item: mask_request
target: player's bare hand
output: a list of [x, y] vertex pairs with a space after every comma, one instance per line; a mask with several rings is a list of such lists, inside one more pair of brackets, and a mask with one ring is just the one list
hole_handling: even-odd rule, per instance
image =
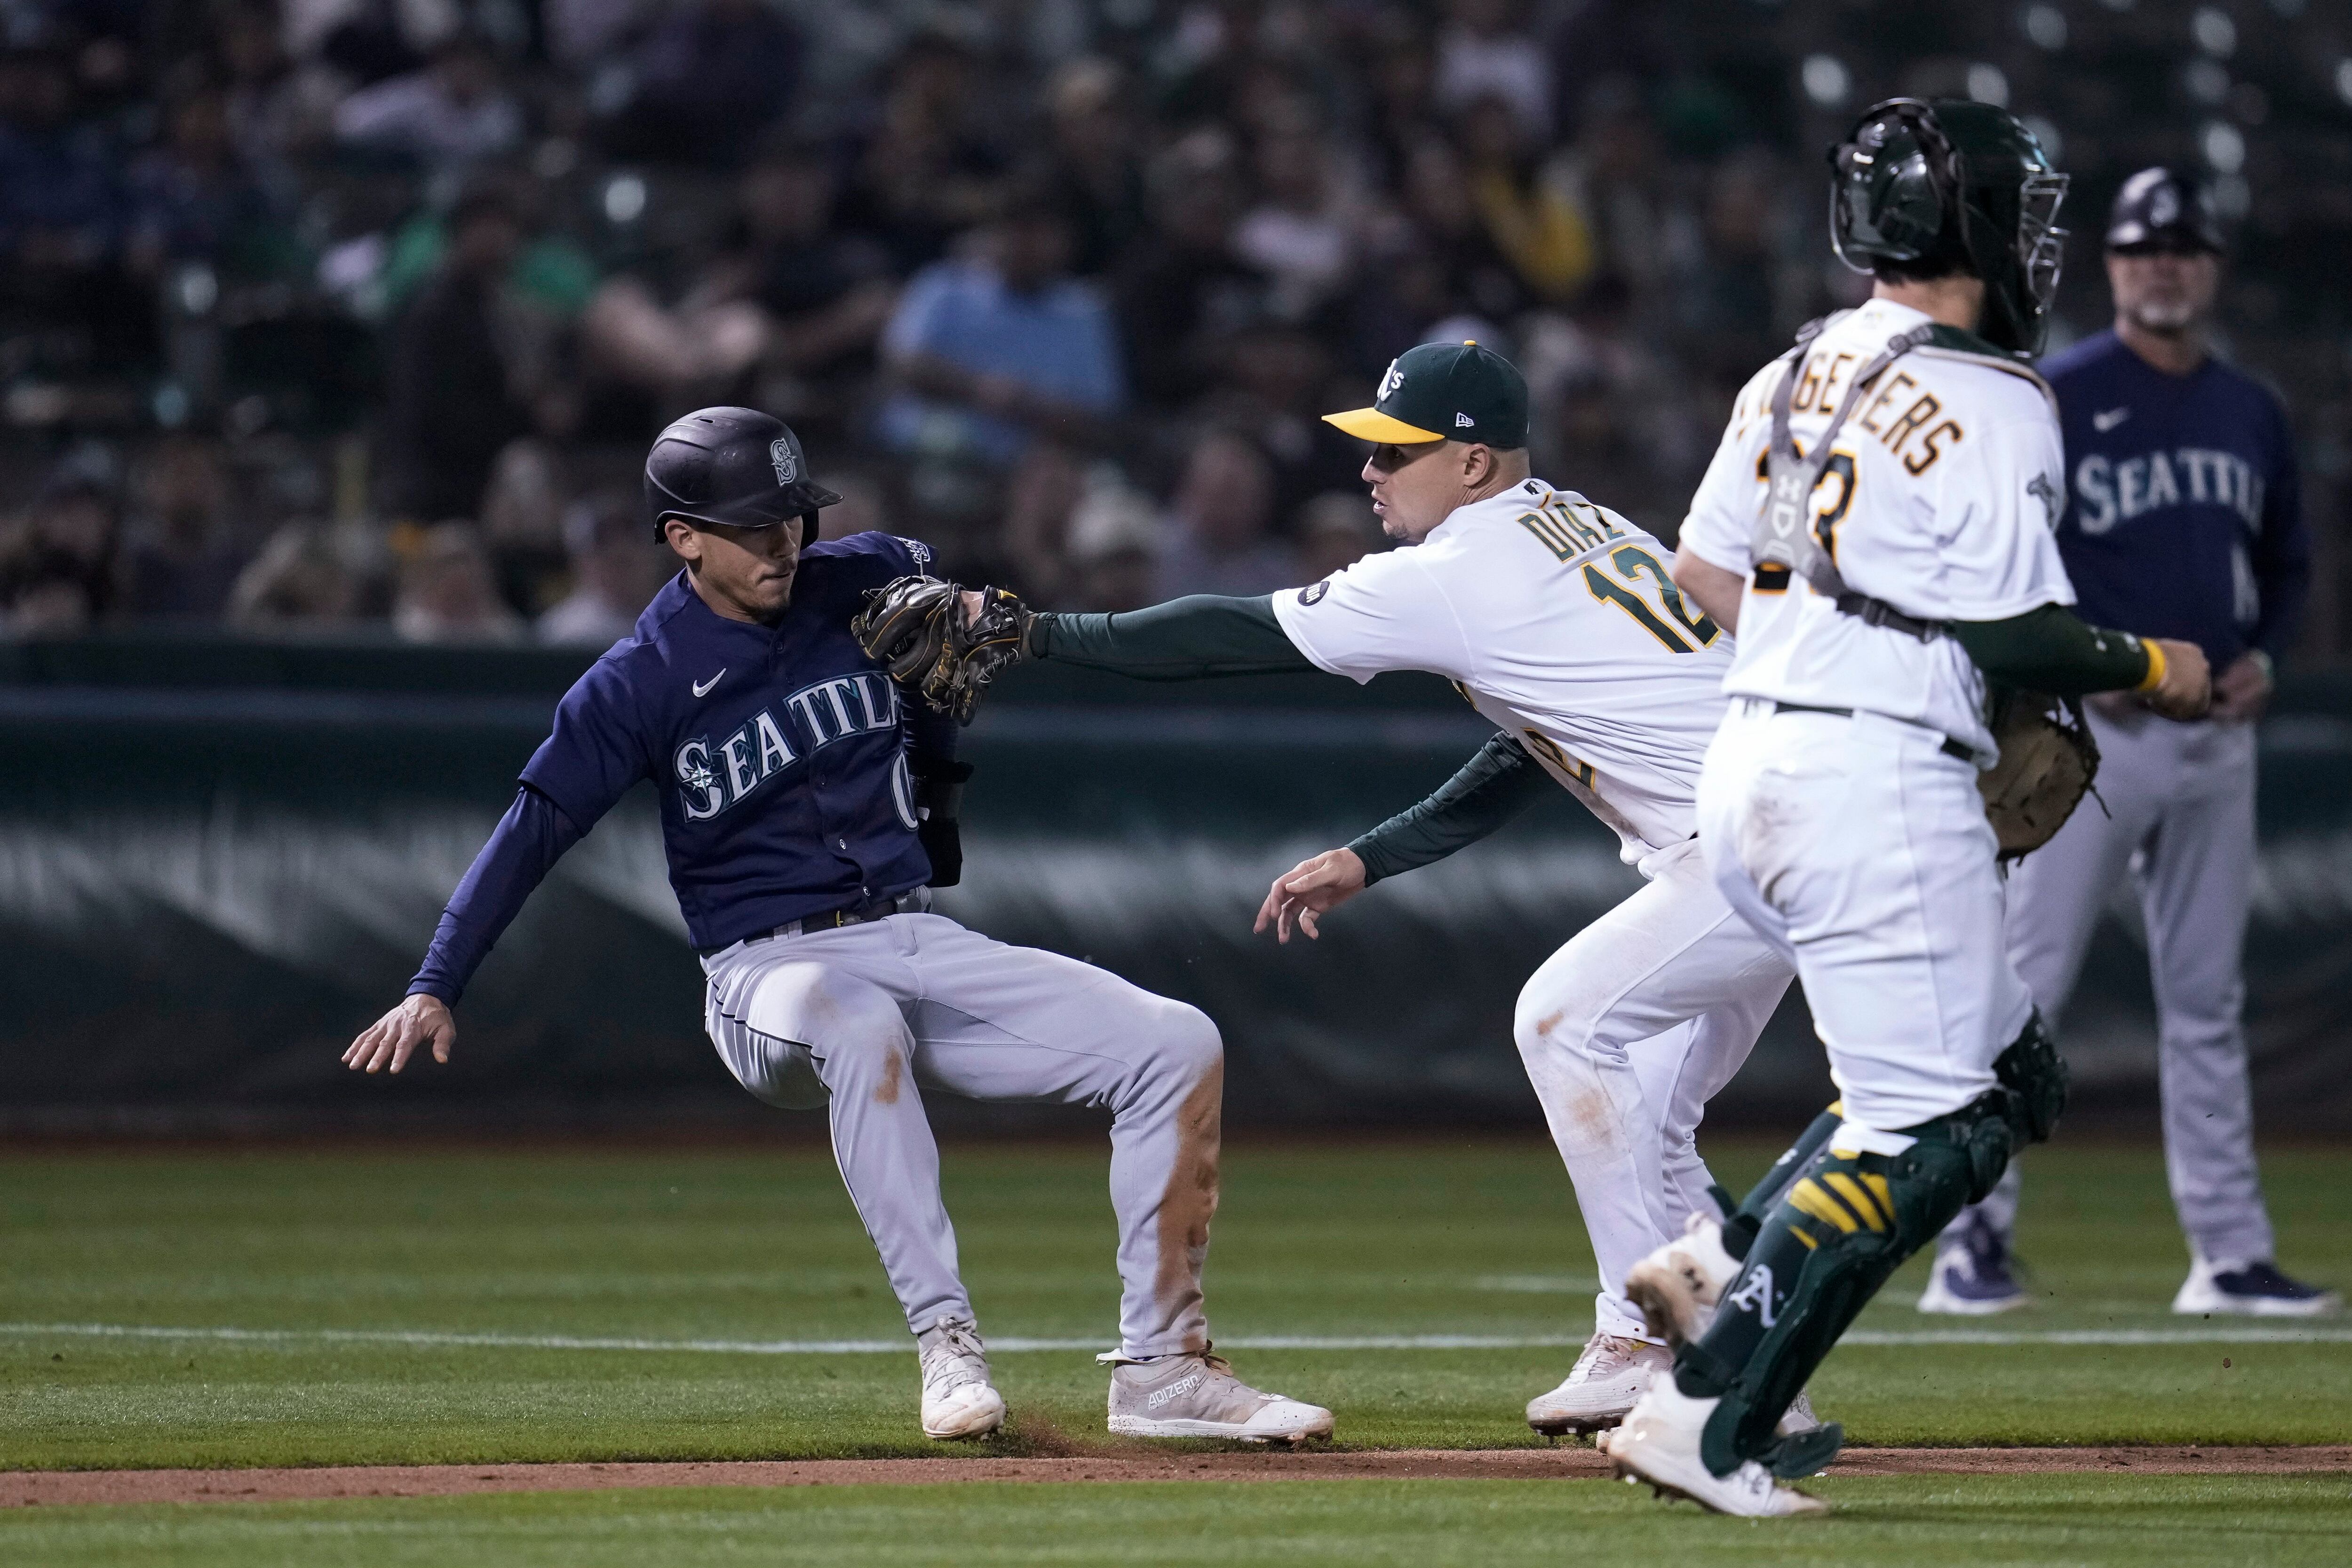
[[429, 1044], [434, 1061], [445, 1064], [449, 1059], [456, 1034], [453, 1016], [447, 1004], [437, 998], [422, 993], [411, 994], [357, 1038], [341, 1058], [345, 1067], [372, 1073], [383, 1070], [397, 1074], [419, 1048]]
[[2260, 717], [2267, 706], [2275, 685], [2269, 662], [2250, 652], [2234, 660], [2213, 678], [2212, 713], [2215, 717], [2236, 722], [2251, 722]]
[[1256, 918], [1253, 934], [1261, 934], [1273, 925], [1279, 943], [1288, 943], [1293, 923], [1310, 939], [1318, 938], [1318, 917], [1363, 890], [1366, 883], [1364, 864], [1354, 852], [1344, 848], [1323, 852], [1304, 862], [1275, 880]]
[[2149, 639], [2162, 651], [2167, 666], [2160, 685], [2142, 696], [2147, 706], [2163, 716], [2178, 720], [2192, 720], [2204, 716], [2212, 703], [2213, 684], [2207, 660], [2201, 649], [2195, 643], [2171, 639]]

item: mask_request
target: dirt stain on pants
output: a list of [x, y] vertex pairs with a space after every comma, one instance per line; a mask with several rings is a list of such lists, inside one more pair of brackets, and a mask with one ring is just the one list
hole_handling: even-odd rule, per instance
[[1218, 1203], [1223, 1067], [1222, 1061], [1211, 1067], [1184, 1099], [1177, 1113], [1178, 1148], [1159, 1214], [1159, 1260], [1155, 1279], [1155, 1294], [1172, 1312], [1199, 1300], [1210, 1227]]
[[876, 1089], [874, 1097], [877, 1103], [887, 1105], [895, 1104], [899, 1099], [905, 1070], [906, 1059], [903, 1052], [894, 1049], [888, 1052], [882, 1078]]

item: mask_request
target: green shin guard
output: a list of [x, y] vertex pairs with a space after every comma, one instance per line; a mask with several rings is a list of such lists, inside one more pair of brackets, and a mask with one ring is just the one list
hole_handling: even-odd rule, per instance
[[1727, 1190], [1717, 1186], [1709, 1189], [1726, 1215], [1720, 1239], [1729, 1256], [1743, 1260], [1770, 1211], [1819, 1151], [1827, 1145], [1843, 1119], [1843, 1103], [1835, 1102], [1816, 1117], [1796, 1142], [1778, 1158], [1743, 1200], [1734, 1205]]
[[1820, 1462], [1817, 1455], [1776, 1452], [1774, 1426], [1843, 1333], [1902, 1262], [1935, 1238], [1965, 1204], [1987, 1194], [2004, 1170], [2012, 1146], [2006, 1092], [1995, 1091], [1958, 1113], [1902, 1131], [1916, 1141], [1897, 1156], [1821, 1149], [1772, 1208], [1706, 1333], [1676, 1357], [1676, 1385], [1685, 1396], [1722, 1399], [1702, 1436], [1701, 1458], [1713, 1474], [1727, 1475], [1745, 1459], [1765, 1459], [1779, 1469]]

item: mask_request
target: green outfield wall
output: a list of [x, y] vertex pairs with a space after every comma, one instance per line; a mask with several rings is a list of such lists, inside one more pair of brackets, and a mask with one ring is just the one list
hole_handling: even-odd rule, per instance
[[[395, 1083], [352, 1082], [335, 1061], [340, 1047], [403, 991], [446, 896], [498, 816], [583, 655], [142, 637], [0, 649], [0, 1130], [183, 1131], [398, 1124], [593, 1126], [770, 1117], [731, 1084], [699, 1031], [699, 977], [664, 878], [650, 786], [595, 830], [533, 900], [461, 1005], [458, 1061]], [[1365, 688], [1316, 676], [1153, 686], [1051, 669], [1015, 671], [966, 739], [968, 874], [938, 906], [988, 934], [1079, 956], [1206, 1009], [1224, 1030], [1231, 1066], [1227, 1114], [1237, 1123], [1335, 1125], [1534, 1122], [1507, 1028], [1517, 984], [1548, 952], [1636, 885], [1609, 835], [1563, 795], [1490, 842], [1375, 890], [1329, 920], [1323, 940], [1280, 947], [1248, 928], [1271, 876], [1418, 798], [1480, 745], [1487, 729], [1440, 681], [1386, 676]], [[2304, 677], [2263, 728], [2262, 843], [2249, 968], [2258, 1102], [2270, 1131], [2352, 1132], [2352, 679]], [[2082, 992], [2062, 1026], [2088, 1110], [2124, 1116], [2154, 1103], [2154, 1019], [2128, 898], [2100, 934]], [[1792, 998], [1717, 1113], [1719, 1121], [1773, 1126], [1801, 1117], [1826, 1094], [1826, 1072], [1800, 1002]]]

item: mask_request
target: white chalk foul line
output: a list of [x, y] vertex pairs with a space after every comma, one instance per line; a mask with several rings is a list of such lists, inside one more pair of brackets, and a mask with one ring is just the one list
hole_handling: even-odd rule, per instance
[[[767, 1355], [835, 1355], [905, 1354], [910, 1340], [678, 1340], [389, 1330], [264, 1329], [78, 1323], [0, 1323], [0, 1337], [56, 1336], [269, 1343], [364, 1343], [424, 1347]], [[2221, 1343], [2352, 1343], [2352, 1325], [2215, 1325], [2196, 1328], [2024, 1331], [1979, 1330], [1851, 1331], [1840, 1343], [1861, 1347], [2084, 1345], [2129, 1347]], [[1246, 1350], [1348, 1351], [1381, 1350], [1514, 1350], [1580, 1346], [1585, 1340], [1574, 1335], [1394, 1334], [1239, 1336], [1217, 1341], [1223, 1347]], [[1103, 1340], [1008, 1337], [988, 1339], [990, 1352], [1095, 1352], [1106, 1347]]]

